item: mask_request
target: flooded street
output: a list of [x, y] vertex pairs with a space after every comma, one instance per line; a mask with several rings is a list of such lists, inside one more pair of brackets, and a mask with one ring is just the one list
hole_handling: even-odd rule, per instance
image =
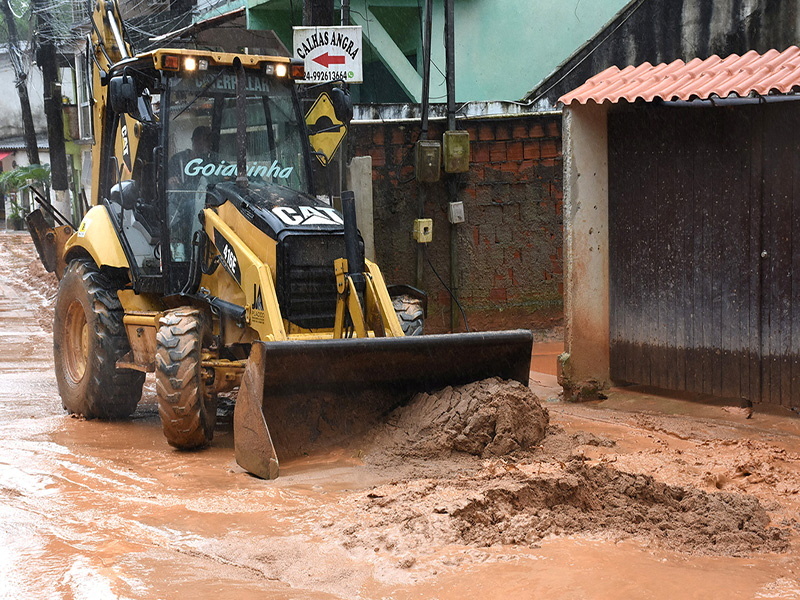
[[[605, 401], [578, 405], [559, 402], [553, 373], [533, 373], [531, 387], [549, 413], [548, 437], [534, 453], [490, 458], [457, 455], [381, 454], [389, 445], [351, 447], [283, 464], [281, 478], [266, 482], [247, 475], [234, 461], [231, 419], [219, 417], [212, 448], [197, 453], [180, 452], [168, 446], [162, 434], [151, 377], [132, 420], [110, 423], [71, 418], [62, 409], [53, 374], [51, 324], [54, 287], [39, 265], [27, 234], [0, 232], [0, 527], [0, 599], [54, 599], [352, 599], [671, 598], [800, 598], [800, 420], [792, 412], [757, 407], [752, 418], [722, 403], [660, 396], [642, 389], [614, 390]], [[540, 355], [535, 363], [544, 372], [553, 364]]]

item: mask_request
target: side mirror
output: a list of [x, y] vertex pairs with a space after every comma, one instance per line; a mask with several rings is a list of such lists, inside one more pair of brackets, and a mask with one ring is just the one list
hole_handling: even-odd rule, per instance
[[109, 80], [109, 101], [114, 112], [118, 114], [129, 114], [135, 119], [141, 122], [150, 123], [154, 121], [149, 90], [145, 89], [141, 93], [137, 93], [136, 86], [133, 78], [129, 75], [121, 75], [113, 77]]
[[112, 77], [109, 81], [109, 98], [111, 106], [115, 113], [119, 114], [136, 112], [137, 106], [137, 94], [133, 77], [126, 75]]
[[339, 87], [332, 87], [329, 92], [329, 93], [336, 117], [340, 121], [346, 124], [349, 124], [353, 117], [353, 103], [349, 91], [343, 89]]

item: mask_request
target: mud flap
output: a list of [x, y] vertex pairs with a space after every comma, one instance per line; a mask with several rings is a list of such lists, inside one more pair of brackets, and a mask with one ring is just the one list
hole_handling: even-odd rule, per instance
[[[315, 438], [335, 429], [354, 430], [357, 426], [369, 422], [365, 415], [377, 411], [385, 412], [410, 399], [414, 394], [472, 382], [491, 377], [515, 380], [528, 385], [533, 336], [529, 330], [384, 338], [254, 343], [238, 397], [234, 421], [234, 431], [237, 463], [258, 477], [271, 478], [277, 476], [278, 459], [275, 449], [291, 447], [303, 453], [305, 438]], [[267, 423], [273, 424], [271, 435]], [[277, 444], [272, 442], [277, 433]]]

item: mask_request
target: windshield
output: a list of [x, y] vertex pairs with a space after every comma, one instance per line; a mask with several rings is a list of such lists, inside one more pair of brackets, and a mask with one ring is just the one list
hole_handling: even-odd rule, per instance
[[[237, 176], [237, 155], [236, 71], [231, 69], [210, 69], [171, 77], [170, 88], [167, 185], [171, 233], [174, 241], [172, 259], [178, 262], [189, 259], [180, 247], [191, 240], [192, 232], [200, 227], [197, 215], [203, 208], [207, 186], [225, 180], [235, 180]], [[256, 73], [246, 72], [246, 149], [247, 177], [252, 184], [274, 183], [302, 192], [309, 190], [303, 146], [303, 126], [295, 110], [291, 87], [283, 80]]]

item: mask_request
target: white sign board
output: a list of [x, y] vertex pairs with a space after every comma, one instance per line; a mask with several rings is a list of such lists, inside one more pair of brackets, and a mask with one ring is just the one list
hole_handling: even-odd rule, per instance
[[293, 27], [293, 37], [294, 57], [304, 60], [306, 78], [300, 83], [318, 83], [337, 80], [342, 80], [347, 83], [363, 83], [362, 58], [362, 31], [360, 26], [333, 26], [319, 27]]

